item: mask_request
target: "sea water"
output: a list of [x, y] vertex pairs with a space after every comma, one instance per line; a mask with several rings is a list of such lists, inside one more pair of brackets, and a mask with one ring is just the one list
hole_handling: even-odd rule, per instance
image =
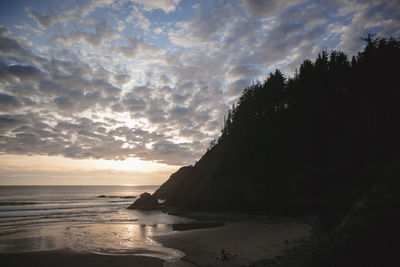
[[143, 192], [153, 193], [159, 186], [0, 186], [0, 252], [6, 253], [15, 252], [28, 252], [46, 250], [65, 249], [103, 254], [120, 255], [141, 255], [157, 257], [166, 260], [174, 260], [182, 257], [182, 252], [169, 248], [163, 247], [151, 237], [172, 232], [172, 224], [189, 222], [186, 218], [171, 215], [158, 211], [146, 211], [128, 210], [127, 207]]

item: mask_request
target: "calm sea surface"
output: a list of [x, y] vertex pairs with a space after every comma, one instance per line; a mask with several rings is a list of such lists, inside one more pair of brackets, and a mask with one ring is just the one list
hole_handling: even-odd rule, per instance
[[144, 212], [126, 209], [136, 199], [128, 197], [137, 196], [144, 192], [153, 192], [160, 186], [0, 186], [0, 252], [21, 252], [60, 249], [69, 249], [79, 251], [87, 251], [101, 254], [136, 255], [145, 255], [158, 257], [165, 260], [175, 259], [182, 256], [182, 252], [172, 249], [163, 247], [151, 238], [155, 235], [162, 235], [172, 232], [172, 223], [188, 222], [185, 218], [169, 215], [158, 211]]

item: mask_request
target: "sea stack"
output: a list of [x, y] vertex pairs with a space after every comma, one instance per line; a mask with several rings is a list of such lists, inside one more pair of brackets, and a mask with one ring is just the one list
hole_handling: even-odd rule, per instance
[[160, 209], [161, 206], [160, 205], [158, 202], [157, 198], [149, 193], [145, 192], [146, 193], [141, 194], [139, 199], [138, 199], [132, 204], [128, 207], [128, 209], [147, 210], [155, 210]]

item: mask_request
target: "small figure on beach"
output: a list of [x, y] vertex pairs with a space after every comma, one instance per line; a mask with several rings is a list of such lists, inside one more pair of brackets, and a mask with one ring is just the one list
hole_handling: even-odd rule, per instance
[[221, 255], [216, 258], [222, 261], [230, 260], [234, 258], [235, 257], [241, 255], [238, 253], [226, 253], [224, 249], [221, 250]]
[[227, 258], [227, 254], [226, 254], [224, 249], [222, 249], [221, 252], [221, 259], [222, 261], [227, 260], [228, 256]]

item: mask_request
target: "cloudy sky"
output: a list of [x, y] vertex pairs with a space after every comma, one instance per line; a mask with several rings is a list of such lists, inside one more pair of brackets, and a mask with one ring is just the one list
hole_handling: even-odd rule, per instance
[[0, 5], [0, 184], [160, 184], [182, 165], [193, 164], [206, 150], [211, 140], [218, 135], [223, 123], [223, 118], [230, 105], [238, 99], [243, 88], [256, 80], [263, 80], [270, 71], [278, 67], [290, 76], [305, 58], [313, 59], [322, 49], [339, 49], [351, 56], [364, 45], [360, 38], [372, 33], [387, 37], [393, 35], [398, 37], [400, 32], [400, 2], [396, 0], [323, 0], [319, 1], [295, 0], [280, 1], [276, 0], [201, 1], [179, 0], [46, 0], [1, 0]]

